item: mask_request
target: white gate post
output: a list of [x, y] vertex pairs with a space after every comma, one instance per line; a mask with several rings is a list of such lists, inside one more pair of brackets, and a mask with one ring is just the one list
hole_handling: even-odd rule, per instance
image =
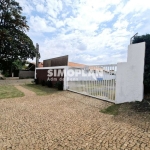
[[67, 75], [68, 66], [64, 67], [64, 79], [63, 84], [64, 82], [63, 90], [67, 90], [68, 86]]
[[118, 63], [117, 66], [116, 86], [116, 98], [115, 103], [120, 103], [136, 101], [142, 101], [143, 97], [144, 86], [143, 85], [144, 75], [144, 71], [145, 53], [145, 42], [143, 42], [141, 43], [129, 45], [128, 50], [128, 55], [127, 62], [123, 63]]

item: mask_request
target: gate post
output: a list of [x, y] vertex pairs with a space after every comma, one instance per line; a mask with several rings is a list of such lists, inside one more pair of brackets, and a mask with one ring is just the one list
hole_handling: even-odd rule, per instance
[[141, 42], [143, 43], [133, 44], [128, 46], [128, 55], [127, 62], [122, 63], [118, 63], [117, 66], [116, 86], [116, 98], [115, 103], [120, 103], [138, 101], [142, 101], [143, 99], [144, 85], [143, 87], [144, 73], [145, 54], [145, 42]]
[[68, 86], [67, 75], [68, 66], [67, 66], [65, 67], [64, 68], [64, 79], [63, 84], [64, 82], [63, 86], [64, 84], [63, 89], [63, 90], [67, 90]]

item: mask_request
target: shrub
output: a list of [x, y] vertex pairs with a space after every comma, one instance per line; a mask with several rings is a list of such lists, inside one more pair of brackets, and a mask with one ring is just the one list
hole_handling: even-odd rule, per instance
[[37, 79], [39, 78], [35, 79], [35, 84], [39, 84], [39, 79]]
[[5, 76], [3, 77], [9, 77], [9, 72], [5, 72], [3, 75]]
[[42, 86], [45, 86], [45, 81], [43, 79], [41, 83], [42, 83]]
[[58, 90], [63, 90], [63, 81], [59, 81], [58, 84]]
[[52, 81], [47, 81], [46, 84], [48, 87], [52, 87]]
[[58, 81], [54, 83], [54, 88], [58, 88]]

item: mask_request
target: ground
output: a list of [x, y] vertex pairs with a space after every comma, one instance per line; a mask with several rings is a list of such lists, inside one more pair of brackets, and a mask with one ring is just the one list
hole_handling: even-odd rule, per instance
[[26, 89], [20, 86], [16, 86], [20, 91], [24, 92], [25, 96], [18, 98], [0, 99], [0, 149], [29, 150], [54, 150], [52, 149], [59, 150], [63, 149], [66, 150], [81, 150], [87, 149], [96, 150], [123, 150], [127, 149], [138, 150], [140, 149], [145, 150], [150, 150], [150, 134], [149, 121], [144, 119], [141, 122], [137, 114], [133, 117], [127, 113], [122, 110], [122, 115], [116, 116], [104, 114], [99, 111], [113, 104], [85, 96], [66, 91], [54, 93], [50, 95], [42, 96], [38, 96], [33, 92]]

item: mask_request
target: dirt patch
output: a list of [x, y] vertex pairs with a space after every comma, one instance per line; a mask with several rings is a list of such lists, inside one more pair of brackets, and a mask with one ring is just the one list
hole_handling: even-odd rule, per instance
[[114, 116], [114, 120], [118, 122], [122, 122], [132, 125], [130, 126], [135, 126], [143, 130], [143, 132], [147, 132], [150, 131], [150, 113], [149, 109], [145, 103], [147, 102], [141, 103], [137, 102], [135, 103], [128, 103], [120, 105], [120, 106], [119, 110], [118, 115]]
[[150, 100], [146, 99], [145, 99], [141, 102], [136, 102], [131, 104], [131, 109], [132, 109], [137, 112], [150, 112]]

